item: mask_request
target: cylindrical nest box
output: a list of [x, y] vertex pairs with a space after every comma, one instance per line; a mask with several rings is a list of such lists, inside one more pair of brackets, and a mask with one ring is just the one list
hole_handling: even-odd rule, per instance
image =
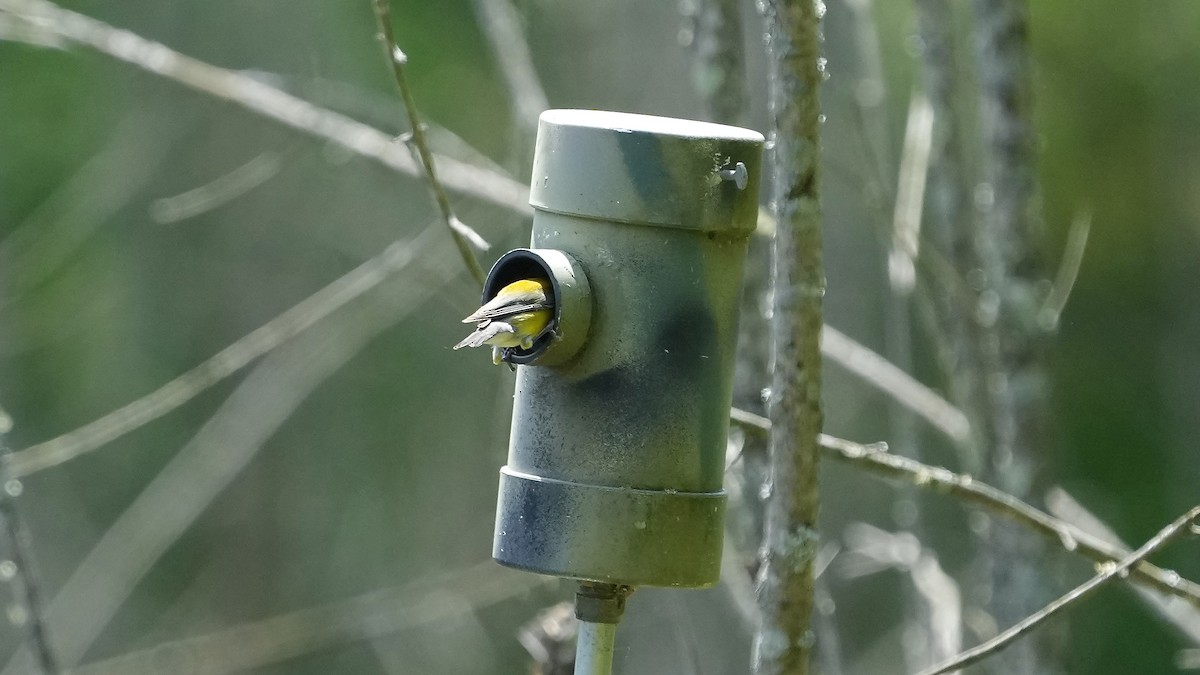
[[493, 556], [501, 564], [546, 574], [613, 584], [700, 587], [718, 582], [726, 497], [722, 486], [739, 301], [747, 240], [755, 228], [763, 136], [750, 130], [694, 121], [599, 111], [553, 110], [541, 114], [534, 160], [530, 202], [535, 209], [531, 248], [509, 252], [495, 264], [485, 285], [485, 301], [517, 278], [546, 277], [552, 282], [555, 317], [550, 330], [527, 349], [514, 348], [507, 356], [518, 368], [508, 462], [501, 474]]

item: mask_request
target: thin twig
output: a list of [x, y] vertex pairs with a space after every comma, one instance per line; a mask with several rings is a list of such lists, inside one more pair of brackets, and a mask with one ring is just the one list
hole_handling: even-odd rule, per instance
[[[1, 457], [0, 462], [13, 477], [24, 477], [61, 464], [97, 449], [176, 409], [304, 331], [343, 305], [384, 281], [389, 275], [407, 264], [414, 248], [420, 248], [429, 235], [427, 230], [411, 243], [398, 243], [308, 297], [198, 365], [148, 394], [72, 431]], [[823, 331], [822, 353], [925, 419], [952, 439], [961, 440], [967, 432], [965, 416], [935, 393], [897, 368], [881, 356], [827, 325]]]
[[150, 206], [150, 215], [156, 222], [164, 224], [173, 223], [195, 217], [224, 205], [246, 194], [277, 175], [285, 163], [279, 152], [268, 150], [258, 154], [248, 161], [226, 172], [204, 184], [172, 196], [156, 199]]
[[[11, 567], [0, 572], [0, 578], [14, 584], [14, 598], [24, 616], [21, 621], [13, 619], [13, 623], [23, 623], [27, 625], [32, 651], [43, 675], [56, 675], [61, 671], [47, 629], [42, 605], [41, 584], [34, 564], [33, 547], [17, 502], [23, 488], [22, 483], [0, 467], [0, 519], [3, 525], [3, 534], [11, 558], [4, 564]], [[9, 454], [5, 436], [12, 427], [12, 418], [0, 407], [0, 456]]]
[[[884, 477], [898, 479], [917, 486], [957, 497], [1024, 526], [1059, 544], [1064, 550], [1081, 554], [1098, 563], [1119, 561], [1130, 553], [1128, 549], [1105, 541], [1046, 513], [998, 489], [961, 474], [889, 453], [885, 443], [865, 445], [823, 434], [818, 439], [825, 456]], [[1130, 580], [1153, 588], [1163, 593], [1179, 597], [1200, 608], [1200, 585], [1147, 562], [1142, 562], [1131, 570]], [[771, 426], [769, 419], [738, 409], [731, 409], [730, 421], [750, 433], [768, 434]]]
[[[331, 142], [357, 155], [374, 160], [393, 170], [416, 177], [423, 173], [406, 148], [391, 135], [332, 111], [319, 107], [243, 73], [214, 66], [179, 53], [159, 43], [84, 15], [60, 7], [46, 0], [0, 0], [0, 10], [75, 44], [85, 46], [218, 99], [234, 103], [258, 114], [315, 137]], [[528, 203], [528, 187], [495, 171], [484, 169], [440, 155], [436, 155], [439, 182], [447, 188], [523, 214], [532, 213]]]
[[79, 667], [71, 671], [71, 675], [150, 675], [160, 673], [189, 673], [208, 675], [245, 672], [342, 644], [391, 635], [488, 607], [522, 594], [557, 583], [557, 579], [504, 570], [489, 560], [466, 569], [417, 580], [399, 587], [379, 589], [358, 596], [230, 627], [213, 633], [174, 640]]
[[[30, 0], [38, 9], [47, 26], [76, 41], [148, 69], [139, 59], [154, 57], [153, 72], [194, 87], [206, 93], [242, 104], [271, 118], [339, 143], [355, 153], [380, 160], [393, 169], [412, 173], [414, 168], [407, 154], [395, 154], [393, 144], [383, 143], [384, 133], [304, 102], [251, 78], [185, 57], [130, 33], [37, 0]], [[290, 338], [355, 293], [350, 289], [388, 263], [377, 259], [369, 262], [156, 391], [78, 429], [15, 453], [9, 460], [14, 476], [23, 476], [56, 465], [97, 448], [173, 410]], [[957, 441], [966, 434], [962, 413], [880, 356], [827, 326], [822, 344], [823, 353], [929, 421]], [[497, 172], [461, 164], [482, 180], [463, 175], [464, 184], [486, 189], [472, 194], [525, 214], [529, 212], [527, 202], [499, 197], [498, 192], [518, 188]], [[0, 9], [7, 9], [26, 0], [0, 0]], [[374, 136], [380, 140], [379, 146], [359, 141]], [[453, 160], [438, 158], [442, 166]], [[766, 222], [773, 227], [774, 219], [767, 217]]]
[[[395, 119], [396, 96], [368, 88], [363, 85], [320, 76], [298, 76], [271, 72], [263, 75], [280, 87], [303, 96], [313, 103], [351, 116], [367, 124], [387, 126]], [[423, 126], [431, 145], [440, 149], [434, 154], [439, 166], [448, 158], [489, 171], [505, 179], [513, 175], [495, 161], [452, 131], [429, 119], [423, 119]]]
[[1085, 211], [1078, 214], [1073, 221], [1069, 230], [1061, 261], [1053, 284], [1045, 300], [1038, 318], [1043, 330], [1053, 330], [1057, 328], [1062, 313], [1066, 306], [1081, 268], [1091, 225], [1091, 212]]
[[499, 69], [508, 89], [515, 125], [531, 136], [536, 127], [539, 115], [550, 106], [534, 66], [529, 44], [522, 31], [520, 15], [510, 0], [474, 0], [473, 3], [478, 22], [496, 58]]
[[924, 419], [956, 443], [967, 443], [970, 437], [970, 426], [967, 417], [957, 408], [931, 389], [918, 381], [888, 360], [829, 325], [825, 325], [821, 332], [821, 353], [889, 396], [896, 402]]
[[1114, 580], [1127, 577], [1131, 568], [1183, 535], [1200, 535], [1200, 505], [1193, 508], [1163, 529], [1136, 551], [1116, 563], [1110, 562], [1098, 566], [1100, 572], [1090, 580], [1072, 590], [988, 641], [965, 651], [952, 659], [924, 671], [919, 675], [938, 675], [962, 669], [1000, 651], [1057, 613], [1088, 598], [1104, 585]]
[[[154, 110], [142, 108], [124, 117], [102, 149], [89, 159], [72, 175], [61, 183], [21, 222], [7, 232], [0, 241], [0, 268], [5, 270], [6, 287], [0, 293], [0, 308], [11, 303], [54, 276], [67, 261], [71, 260], [101, 226], [112, 221], [112, 216], [130, 201], [160, 169], [161, 164], [174, 148], [174, 140], [180, 133], [173, 125], [181, 124], [181, 118], [154, 114]], [[9, 342], [3, 346], [7, 349], [20, 348]]]
[[412, 241], [398, 242], [233, 343], [208, 359], [147, 395], [65, 434], [2, 457], [4, 469], [13, 477], [23, 477], [63, 463], [100, 447], [170, 412], [306, 330], [342, 306], [378, 285], [406, 266], [425, 249], [433, 229], [427, 228]]
[[892, 249], [889, 256], [889, 276], [893, 289], [904, 295], [910, 293], [916, 283], [916, 261], [920, 255], [921, 229], [932, 139], [933, 111], [928, 99], [917, 90], [911, 94], [903, 147], [897, 181], [896, 198], [894, 206]]
[[[68, 579], [48, 607], [47, 616], [61, 662], [69, 667], [77, 663], [150, 567], [230, 483], [317, 386], [355, 356], [370, 340], [414, 311], [462, 269], [453, 263], [452, 246], [435, 244], [410, 260], [410, 274], [394, 276], [279, 348], [256, 366], [201, 428], [119, 516]], [[30, 654], [23, 648], [8, 661], [2, 675], [15, 675], [29, 670]]]
[[[1133, 589], [1139, 599], [1165, 622], [1172, 626], [1184, 638], [1200, 648], [1200, 607], [1182, 602], [1176, 598], [1164, 595], [1158, 591], [1135, 585]], [[1110, 527], [1060, 487], [1053, 487], [1046, 493], [1047, 510], [1053, 515], [1113, 545], [1127, 547]], [[1173, 573], [1167, 570], [1168, 577]]]
[[482, 251], [486, 251], [490, 246], [483, 238], [455, 215], [446, 192], [438, 178], [434, 157], [427, 140], [405, 72], [407, 57], [397, 44], [391, 24], [389, 0], [373, 0], [376, 15], [381, 31], [381, 39], [392, 67], [394, 78], [400, 91], [411, 128], [411, 139], [424, 170], [426, 180], [432, 192], [443, 219], [463, 260], [471, 274], [481, 286], [484, 282], [485, 274], [472, 249], [472, 245]]
[[[417, 175], [417, 168], [409, 154], [397, 147], [385, 133], [297, 98], [246, 75], [206, 64], [136, 35], [41, 0], [0, 0], [0, 11], [8, 11], [77, 44], [84, 45], [220, 99], [230, 101], [279, 122], [334, 143], [358, 155], [375, 160], [402, 173]], [[870, 358], [861, 344], [852, 349], [839, 332], [831, 341], [827, 333], [824, 353], [905, 405], [915, 405], [908, 398], [919, 390], [911, 386], [912, 382], [933, 396], [918, 394], [916, 399], [928, 399], [926, 419], [955, 439], [960, 438], [962, 413], [895, 367], [875, 367], [881, 364], [890, 365], [882, 357]], [[439, 179], [445, 186], [525, 215], [531, 212], [527, 202], [528, 189], [496, 171], [467, 164], [440, 155], [436, 157]], [[774, 235], [775, 219], [766, 213], [760, 220], [768, 235]], [[901, 380], [891, 376], [901, 373]]]

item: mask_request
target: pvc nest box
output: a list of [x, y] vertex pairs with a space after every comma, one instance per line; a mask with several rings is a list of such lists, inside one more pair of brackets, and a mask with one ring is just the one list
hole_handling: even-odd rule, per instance
[[546, 277], [552, 281], [555, 318], [550, 329], [527, 350], [516, 348], [508, 356], [518, 367], [508, 462], [501, 472], [493, 556], [501, 564], [545, 574], [607, 584], [702, 587], [718, 582], [726, 495], [722, 487], [741, 279], [748, 239], [756, 224], [763, 136], [745, 129], [693, 121], [598, 111], [552, 110], [541, 114], [536, 144], [530, 202], [535, 209], [531, 248], [508, 252], [497, 261], [485, 282], [484, 301], [517, 278]]

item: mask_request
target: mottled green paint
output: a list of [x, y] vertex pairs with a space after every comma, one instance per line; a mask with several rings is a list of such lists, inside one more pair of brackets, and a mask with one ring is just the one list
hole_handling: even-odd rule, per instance
[[[508, 465], [502, 474], [494, 556], [502, 563], [554, 575], [633, 585], [706, 586], [718, 581], [725, 500], [722, 482], [738, 310], [747, 239], [755, 224], [763, 137], [753, 131], [692, 121], [588, 111], [548, 111], [541, 118], [530, 202], [536, 207], [531, 248], [511, 264], [526, 265], [555, 251], [576, 262], [586, 278], [591, 311], [582, 345], [577, 326], [564, 314], [557, 331], [574, 345], [569, 360], [554, 352], [553, 337], [517, 357], [518, 371]], [[743, 186], [722, 176], [740, 163], [746, 168]], [[489, 276], [501, 279], [514, 275], [502, 261]]]

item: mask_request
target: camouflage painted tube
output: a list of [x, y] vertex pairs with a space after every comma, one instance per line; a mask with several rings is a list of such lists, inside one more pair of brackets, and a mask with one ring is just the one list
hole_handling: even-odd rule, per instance
[[493, 554], [499, 563], [546, 574], [615, 584], [700, 587], [718, 582], [725, 502], [722, 483], [741, 280], [748, 238], [755, 227], [763, 137], [750, 130], [693, 121], [596, 111], [552, 110], [540, 116], [530, 202], [535, 208], [531, 248], [510, 252], [496, 262], [485, 285], [485, 301], [512, 280], [534, 276], [549, 277], [554, 289], [555, 320], [531, 348], [510, 355], [518, 370], [508, 464], [502, 469]]

